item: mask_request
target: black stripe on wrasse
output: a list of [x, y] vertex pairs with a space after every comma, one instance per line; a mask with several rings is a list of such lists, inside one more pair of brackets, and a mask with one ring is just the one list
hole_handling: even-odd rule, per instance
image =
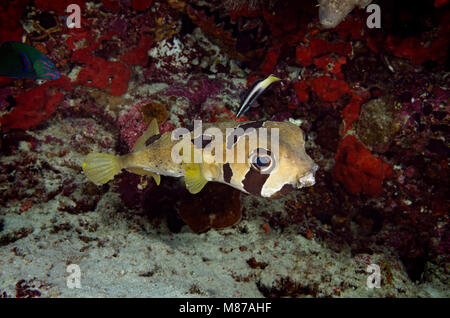
[[254, 103], [259, 96], [264, 92], [265, 88], [261, 87], [254, 91], [254, 93], [249, 99], [244, 108], [245, 109], [248, 111], [248, 110]]
[[250, 88], [243, 102], [242, 102], [237, 114], [236, 117], [239, 117], [249, 110], [249, 109], [258, 97], [273, 83], [282, 79], [280, 79], [276, 77], [271, 74], [266, 79], [255, 82]]
[[232, 178], [233, 174], [231, 167], [229, 163], [225, 163], [223, 166], [223, 178], [226, 183], [230, 183]]
[[152, 144], [159, 139], [162, 135], [163, 134], [157, 134], [152, 136], [145, 142], [145, 146], [148, 146]]
[[[254, 91], [257, 85], [261, 83], [264, 80], [257, 80], [249, 87], [247, 92], [243, 99], [241, 101], [241, 105], [238, 111], [237, 116], [238, 117], [248, 111], [248, 110], [252, 104], [261, 93], [259, 93], [255, 94], [256, 91]], [[264, 90], [263, 88], [261, 92]], [[258, 89], [261, 90], [261, 89], [262, 88]]]
[[247, 93], [242, 100], [243, 103], [245, 100], [255, 88], [258, 84], [262, 82], [265, 79], [260, 79], [255, 81], [254, 80], [254, 84], [253, 82], [248, 89], [248, 92]]

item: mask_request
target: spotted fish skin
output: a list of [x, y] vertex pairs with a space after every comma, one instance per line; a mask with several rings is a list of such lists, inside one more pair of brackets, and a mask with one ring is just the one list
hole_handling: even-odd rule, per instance
[[[256, 121], [254, 122], [221, 122], [209, 124], [203, 124], [201, 135], [190, 132], [191, 147], [200, 150], [210, 149], [213, 138], [204, 132], [213, 127], [219, 130], [223, 134], [222, 150], [225, 155], [227, 150], [236, 153], [240, 149], [245, 149], [244, 162], [234, 162], [237, 160], [230, 160], [224, 155], [223, 162], [218, 162], [214, 156], [214, 150], [209, 153], [203, 153], [203, 161], [199, 163], [202, 176], [206, 181], [221, 182], [229, 185], [243, 192], [263, 197], [277, 197], [295, 189], [313, 185], [315, 181], [314, 174], [318, 167], [308, 155], [305, 150], [304, 132], [296, 125], [288, 122]], [[180, 141], [172, 140], [171, 131], [150, 137], [145, 143], [146, 147], [122, 157], [122, 167], [126, 169], [140, 168], [157, 174], [174, 177], [184, 177], [186, 172], [182, 164], [172, 161], [172, 148]], [[240, 130], [233, 128], [241, 128], [244, 132], [249, 131], [253, 128], [257, 131], [261, 128], [267, 129], [268, 135], [266, 148], [251, 147], [248, 143], [248, 136]], [[260, 152], [269, 157], [273, 166], [269, 173], [265, 173], [256, 167], [252, 160], [251, 155]], [[271, 134], [272, 128], [276, 128], [279, 134], [278, 151], [272, 154]]]

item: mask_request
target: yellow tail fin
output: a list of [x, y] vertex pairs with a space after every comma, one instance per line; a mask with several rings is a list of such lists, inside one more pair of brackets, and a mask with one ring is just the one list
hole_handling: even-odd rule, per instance
[[119, 173], [121, 169], [119, 158], [120, 157], [109, 154], [101, 153], [90, 153], [85, 159], [82, 165], [83, 170], [87, 177], [93, 182], [97, 184], [104, 184], [113, 179], [115, 175]]

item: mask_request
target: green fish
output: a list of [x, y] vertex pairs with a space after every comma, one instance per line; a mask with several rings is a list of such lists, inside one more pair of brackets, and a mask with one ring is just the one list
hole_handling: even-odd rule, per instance
[[24, 43], [8, 41], [3, 43], [0, 47], [0, 76], [16, 78], [24, 78], [43, 79], [54, 80], [58, 79], [61, 75], [55, 65], [48, 56], [35, 48]]

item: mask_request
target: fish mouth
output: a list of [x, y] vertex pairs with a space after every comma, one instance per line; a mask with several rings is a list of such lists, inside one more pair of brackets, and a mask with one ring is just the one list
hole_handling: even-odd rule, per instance
[[318, 165], [316, 164], [314, 164], [310, 170], [308, 172], [298, 179], [297, 186], [297, 188], [300, 188], [312, 186], [315, 184], [315, 173], [318, 169]]

